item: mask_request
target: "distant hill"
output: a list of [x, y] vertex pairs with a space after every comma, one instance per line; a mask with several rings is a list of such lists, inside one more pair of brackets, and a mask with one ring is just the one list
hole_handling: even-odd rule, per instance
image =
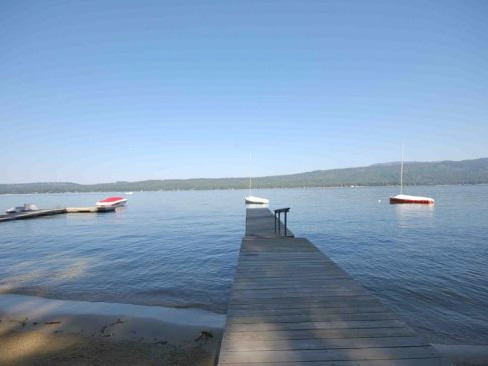
[[[130, 191], [185, 190], [238, 189], [248, 188], [248, 178], [227, 178], [151, 180], [132, 182], [121, 182], [85, 185], [66, 182], [34, 183], [18, 184], [0, 184], [0, 194], [11, 193], [32, 193], [87, 192], [117, 191], [121, 192]], [[376, 164], [364, 167], [324, 170], [295, 174], [253, 178], [253, 187], [262, 188], [328, 187], [347, 186], [353, 185], [360, 186], [373, 186], [398, 185], [400, 178], [400, 162]], [[404, 167], [404, 185], [431, 185], [444, 184], [448, 185], [467, 184], [488, 184], [488, 157], [474, 160], [430, 162], [405, 162]]]

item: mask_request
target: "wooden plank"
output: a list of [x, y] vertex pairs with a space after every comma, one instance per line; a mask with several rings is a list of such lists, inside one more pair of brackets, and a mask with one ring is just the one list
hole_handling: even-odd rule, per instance
[[316, 252], [304, 253], [282, 253], [278, 254], [273, 252], [272, 254], [263, 252], [259, 253], [247, 253], [243, 252], [239, 258], [239, 262], [242, 263], [248, 262], [253, 263], [265, 262], [270, 263], [280, 263], [284, 261], [302, 262], [335, 263], [327, 257], [317, 256]]
[[293, 266], [289, 265], [291, 266], [273, 267], [270, 266], [265, 268], [260, 269], [257, 267], [249, 267], [243, 266], [235, 272], [238, 275], [243, 275], [250, 274], [255, 277], [262, 276], [276, 276], [276, 275], [289, 277], [293, 275], [289, 273], [292, 266], [293, 267], [293, 271], [297, 273], [298, 276], [305, 274], [310, 274], [319, 275], [324, 271], [328, 272], [337, 273], [337, 274], [343, 272], [334, 266], [319, 266], [305, 265], [303, 266], [299, 265]]
[[225, 340], [222, 344], [221, 348], [226, 351], [248, 351], [271, 350], [277, 351], [280, 350], [307, 350], [330, 349], [353, 348], [369, 348], [392, 347], [421, 346], [428, 346], [428, 343], [414, 336], [408, 337], [388, 337], [366, 338], [337, 338], [323, 339], [319, 338], [288, 340], [249, 340], [245, 341], [236, 339], [232, 340]]
[[246, 289], [239, 289], [235, 294], [235, 296], [252, 298], [253, 297], [275, 297], [280, 296], [287, 297], [296, 296], [292, 294], [303, 295], [329, 295], [341, 292], [359, 295], [369, 295], [368, 291], [362, 287], [357, 285], [355, 286], [351, 285], [347, 286], [336, 286], [331, 285], [327, 286], [317, 286], [316, 288], [310, 287], [295, 287], [272, 289], [274, 288]]
[[[238, 260], [252, 260], [250, 259], [264, 260], [262, 261], [269, 260], [276, 261], [297, 259], [298, 260], [322, 260], [330, 262], [334, 262], [328, 257], [317, 256], [318, 251], [317, 248], [306, 246], [314, 252], [309, 251], [305, 252], [299, 252], [296, 244], [288, 247], [294, 251], [286, 252], [269, 252], [261, 251], [259, 252], [251, 251], [249, 247], [252, 244], [262, 249], [263, 246], [257, 241], [249, 241], [243, 240], [244, 245], [248, 246], [247, 250], [243, 248], [240, 252], [240, 256]], [[279, 247], [283, 247], [282, 243]], [[269, 248], [275, 249], [275, 247], [271, 247]], [[280, 239], [275, 239], [276, 242]], [[299, 240], [298, 238], [293, 240]], [[301, 243], [299, 247], [302, 247]]]
[[287, 286], [304, 285], [312, 287], [322, 285], [338, 284], [343, 285], [347, 283], [352, 283], [355, 285], [359, 285], [355, 280], [349, 277], [345, 276], [326, 276], [318, 275], [320, 276], [305, 279], [301, 278], [291, 278], [287, 277], [275, 279], [273, 278], [260, 278], [256, 277], [252, 278], [240, 277], [235, 278], [234, 282], [234, 286], [249, 286], [253, 285], [257, 286], [260, 285], [264, 286], [268, 284], [271, 285], [280, 285], [284, 287]]
[[[304, 240], [302, 243], [296, 244], [301, 239], [293, 239], [294, 242], [290, 242], [288, 239], [284, 241], [280, 239], [274, 239], [275, 243], [264, 243], [259, 240], [245, 240], [244, 238], [243, 243], [244, 247], [241, 248], [240, 253], [241, 255], [239, 260], [249, 260], [253, 259], [262, 260], [271, 260], [278, 261], [284, 259], [289, 259], [296, 258], [299, 260], [320, 260], [333, 262], [330, 258], [322, 256], [317, 256], [317, 253], [320, 253], [316, 247], [311, 244], [308, 240]], [[280, 252], [252, 251], [252, 245], [255, 248], [263, 249], [267, 248], [271, 250], [278, 248], [282, 248], [293, 249], [293, 252]], [[306, 251], [304, 252], [300, 249], [308, 249], [314, 251]]]
[[272, 323], [309, 322], [331, 321], [352, 320], [393, 320], [397, 318], [394, 314], [387, 312], [368, 313], [330, 314], [326, 312], [318, 312], [320, 313], [307, 314], [296, 314], [292, 315], [288, 314], [283, 315], [263, 316], [228, 316], [228, 324], [233, 324]]
[[[324, 279], [341, 277], [342, 278], [350, 278], [345, 272], [337, 269], [320, 272], [314, 272], [310, 273], [304, 271], [293, 275], [293, 280], [299, 281], [297, 280], [303, 281], [309, 279]], [[242, 273], [238, 272], [234, 275], [236, 280], [245, 279], [252, 279], [281, 278], [285, 280], [290, 279], [290, 274], [285, 272], [265, 274], [261, 273], [254, 273], [250, 271], [249, 273]]]
[[387, 328], [354, 328], [332, 329], [314, 329], [287, 331], [285, 330], [246, 332], [231, 332], [225, 329], [224, 339], [245, 341], [252, 340], [280, 340], [303, 339], [312, 339], [317, 338], [321, 339], [338, 338], [364, 338], [387, 337], [397, 337], [416, 336], [416, 333], [411, 329], [406, 327], [398, 328]]
[[300, 283], [299, 282], [287, 284], [282, 284], [281, 281], [261, 281], [253, 283], [249, 283], [249, 281], [240, 281], [235, 285], [234, 289], [238, 292], [243, 294], [248, 293], [267, 293], [272, 292], [276, 293], [280, 292], [301, 290], [306, 291], [314, 291], [317, 293], [325, 293], [334, 290], [343, 290], [363, 292], [369, 293], [364, 288], [355, 282], [351, 281], [345, 282], [341, 281], [344, 279], [334, 279], [334, 281], [311, 283], [307, 281]]
[[[330, 269], [327, 271], [321, 271], [309, 272], [305, 271], [299, 272], [293, 275], [293, 280], [299, 281], [304, 281], [308, 279], [324, 279], [341, 277], [342, 278], [350, 278], [344, 271], [337, 269]], [[266, 274], [262, 273], [255, 273], [249, 270], [249, 273], [243, 273], [237, 272], [235, 275], [235, 280], [248, 279], [264, 279], [281, 278], [284, 280], [290, 279], [290, 274], [285, 271], [278, 273], [270, 273]]]
[[370, 296], [368, 292], [364, 288], [358, 287], [346, 287], [322, 286], [315, 289], [309, 287], [303, 288], [298, 287], [290, 288], [266, 289], [267, 288], [253, 289], [241, 289], [232, 296], [232, 298], [273, 298], [315, 296], [347, 296], [351, 295], [356, 296]]
[[244, 271], [248, 269], [255, 269], [264, 270], [276, 268], [278, 269], [285, 268], [291, 269], [288, 267], [292, 264], [301, 268], [306, 268], [310, 267], [323, 269], [324, 268], [338, 268], [336, 264], [332, 262], [328, 262], [324, 261], [312, 263], [311, 261], [292, 261], [292, 260], [284, 262], [282, 261], [277, 261], [273, 263], [263, 260], [262, 263], [258, 263], [249, 261], [239, 261], [239, 267], [236, 269]]
[[331, 289], [346, 288], [344, 287], [353, 288], [360, 288], [357, 283], [349, 279], [334, 278], [332, 279], [324, 280], [319, 282], [313, 281], [299, 281], [285, 283], [281, 280], [273, 281], [240, 281], [234, 284], [234, 290], [270, 290], [291, 289], [289, 290], [298, 289], [314, 289], [321, 292]]
[[227, 363], [219, 362], [219, 365], [246, 366], [275, 366], [279, 365], [290, 366], [439, 366], [450, 365], [450, 363], [445, 363], [439, 360], [439, 358], [413, 358], [411, 359], [376, 360], [329, 361], [303, 362], [298, 362], [272, 363], [264, 362], [255, 363], [251, 362], [241, 363]]
[[[350, 295], [341, 295], [319, 296], [311, 296], [303, 297], [301, 301], [304, 304], [315, 303], [328, 302], [340, 302], [351, 301], [357, 303], [368, 300], [374, 302], [374, 298], [369, 295], [356, 295], [352, 294]], [[296, 297], [290, 296], [283, 297], [263, 298], [234, 298], [232, 294], [229, 304], [231, 305], [240, 304], [272, 304], [278, 306], [283, 306], [283, 305], [296, 303], [300, 300]]]
[[279, 253], [287, 253], [294, 252], [292, 253], [301, 252], [313, 252], [317, 253], [318, 249], [315, 248], [305, 247], [298, 249], [293, 247], [287, 246], [279, 246], [272, 248], [268, 248], [261, 246], [257, 246], [257, 244], [255, 248], [252, 248], [252, 244], [249, 245], [250, 248], [246, 249], [246, 251], [261, 252], [266, 252], [270, 253], [274, 252]]
[[243, 301], [239, 302], [229, 303], [229, 308], [234, 309], [297, 309], [322, 308], [360, 308], [363, 306], [375, 306], [380, 303], [370, 296], [366, 297], [358, 297], [346, 299], [339, 297], [330, 297], [312, 298], [306, 299], [309, 301], [296, 301], [286, 302], [266, 301], [258, 303], [256, 301], [248, 302]]
[[329, 314], [345, 314], [368, 313], [381, 313], [386, 311], [385, 307], [374, 304], [375, 305], [369, 306], [348, 307], [334, 308], [325, 308], [322, 306], [302, 308], [284, 308], [278, 309], [274, 308], [270, 309], [252, 309], [246, 308], [242, 309], [228, 309], [227, 315], [228, 317], [241, 316], [262, 316], [264, 317], [269, 316], [292, 315], [312, 314], [326, 312]]
[[343, 320], [345, 321], [325, 321], [309, 322], [287, 323], [268, 323], [246, 324], [236, 324], [229, 322], [225, 325], [231, 332], [241, 332], [274, 331], [278, 330], [285, 331], [315, 329], [335, 329], [352, 328], [356, 329], [367, 328], [382, 328], [386, 327], [391, 328], [400, 328], [405, 326], [403, 322], [397, 320], [353, 321]]
[[416, 347], [363, 348], [349, 349], [311, 350], [301, 350], [297, 352], [293, 350], [267, 351], [261, 351], [257, 350], [249, 351], [227, 351], [223, 350], [220, 354], [219, 360], [223, 363], [250, 362], [291, 362], [306, 361], [310, 362], [315, 361], [345, 361], [357, 359], [362, 360], [378, 360], [420, 358], [429, 358], [438, 357], [438, 355], [431, 346], [420, 346]]
[[[292, 252], [276, 253], [262, 252], [242, 251], [240, 256], [239, 261], [249, 261], [253, 260], [260, 261], [271, 261], [278, 262], [284, 260], [291, 260], [295, 259], [299, 261], [305, 261], [309, 260], [330, 262], [335, 263], [330, 258], [321, 256], [317, 256], [317, 252], [316, 248], [307, 245], [309, 248], [315, 250], [312, 252], [298, 252], [296, 244], [291, 244], [289, 245], [292, 249], [296, 249]], [[257, 246], [260, 245], [258, 241], [245, 241], [248, 246], [252, 243]], [[281, 248], [284, 244], [278, 244]], [[300, 248], [305, 245], [299, 244]], [[278, 242], [279, 238], [274, 240]], [[299, 240], [298, 238], [293, 240]], [[277, 244], [273, 244], [276, 246]]]
[[280, 301], [272, 299], [284, 299], [284, 301], [296, 301], [302, 299], [309, 302], [309, 299], [314, 298], [318, 296], [337, 297], [362, 296], [371, 296], [364, 290], [351, 290], [345, 289], [331, 290], [323, 293], [328, 295], [322, 295], [322, 293], [317, 294], [316, 292], [309, 290], [284, 290], [281, 289], [277, 290], [264, 290], [265, 292], [257, 290], [247, 290], [245, 293], [233, 294], [230, 300], [232, 304], [242, 300], [254, 302], [271, 301]]
[[240, 251], [245, 252], [254, 252], [258, 253], [261, 252], [274, 253], [287, 254], [291, 252], [296, 253], [308, 253], [312, 252], [317, 253], [320, 251], [317, 248], [306, 245], [299, 245], [289, 244], [280, 239], [275, 239], [280, 241], [279, 245], [272, 246], [270, 245], [262, 244], [258, 241], [247, 241], [247, 246]]

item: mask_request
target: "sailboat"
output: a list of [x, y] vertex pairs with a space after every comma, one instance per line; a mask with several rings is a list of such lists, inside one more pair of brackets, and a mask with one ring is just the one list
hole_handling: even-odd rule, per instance
[[428, 197], [416, 196], [407, 195], [403, 194], [403, 175], [404, 153], [404, 146], [402, 146], [402, 154], [400, 184], [400, 194], [392, 197], [390, 197], [390, 204], [434, 204], [434, 199]]
[[[269, 202], [269, 200], [264, 198], [257, 197], [252, 195], [252, 177], [250, 173], [249, 180], [249, 196], [245, 197], [245, 203], [248, 204], [268, 204]], [[250, 162], [251, 160], [251, 154], [250, 156]]]

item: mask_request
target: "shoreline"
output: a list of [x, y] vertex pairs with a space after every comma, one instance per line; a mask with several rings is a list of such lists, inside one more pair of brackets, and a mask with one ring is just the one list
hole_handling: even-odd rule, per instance
[[215, 328], [223, 328], [225, 324], [225, 314], [218, 313], [198, 308], [153, 306], [117, 303], [51, 299], [37, 296], [6, 293], [0, 293], [0, 315], [8, 315], [19, 316], [27, 313], [36, 318], [50, 317], [60, 315], [89, 315], [112, 316], [126, 316], [130, 317], [151, 319], [179, 326], [197, 326]]
[[[0, 365], [84, 365], [103, 363], [123, 365], [181, 365], [212, 366], [217, 358], [226, 318], [225, 314], [214, 313], [206, 310], [190, 308], [168, 308], [164, 307], [113, 303], [47, 299], [42, 297], [12, 294], [0, 294]], [[452, 360], [456, 366], [473, 366], [488, 365], [488, 345], [446, 344], [432, 344], [444, 358]]]
[[[364, 188], [400, 187], [399, 183], [394, 183], [392, 184], [384, 184], [380, 185], [372, 184], [365, 184], [353, 185], [349, 184], [325, 186], [292, 186], [288, 187], [284, 186], [268, 187], [253, 187], [253, 189], [266, 190], [284, 190], [307, 189], [339, 189]], [[124, 192], [119, 190], [105, 190], [101, 191], [81, 191], [37, 192], [15, 192], [1, 192], [0, 196], [27, 195], [50, 195], [71, 194], [75, 194], [98, 195], [104, 193]], [[134, 193], [167, 192], [189, 192], [212, 191], [248, 191], [248, 188], [236, 188], [222, 188], [188, 189], [171, 189], [149, 190], [135, 190]], [[437, 184], [403, 184], [407, 187], [433, 187], [456, 186], [487, 186], [488, 183], [457, 183], [449, 184], [439, 183]], [[17, 183], [20, 184], [31, 184], [29, 183]]]
[[209, 366], [216, 360], [226, 316], [199, 309], [185, 309], [99, 302], [95, 303], [78, 301], [46, 299], [34, 296], [7, 294], [0, 294], [0, 364], [18, 365], [43, 364], [69, 365], [78, 364], [116, 363], [122, 365], [141, 364], [184, 365], [189, 364]]

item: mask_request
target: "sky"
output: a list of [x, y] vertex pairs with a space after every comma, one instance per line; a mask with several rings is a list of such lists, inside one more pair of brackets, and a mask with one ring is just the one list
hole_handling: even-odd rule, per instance
[[0, 4], [0, 183], [58, 181], [85, 183], [175, 178], [261, 176], [367, 165], [400, 160], [403, 143], [406, 161], [464, 160], [488, 156], [488, 1], [455, 1], [313, 1], [259, 0], [233, 1], [26, 1], [4, 0]]

